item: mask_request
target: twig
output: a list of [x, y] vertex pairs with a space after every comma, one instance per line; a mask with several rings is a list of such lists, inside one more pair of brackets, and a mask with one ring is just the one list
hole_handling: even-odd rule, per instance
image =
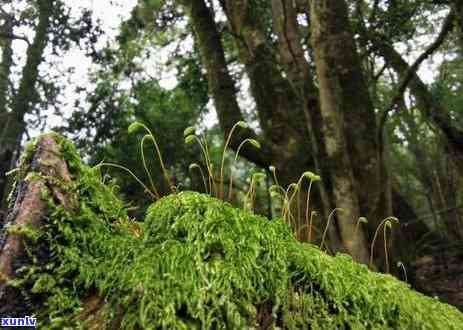
[[30, 46], [31, 44], [29, 40], [24, 36], [15, 34], [13, 33], [6, 33], [0, 32], [0, 38], [10, 39], [13, 40], [20, 40], [24, 41]]
[[454, 11], [452, 9], [446, 18], [439, 34], [435, 41], [422, 53], [408, 69], [400, 82], [396, 92], [388, 108], [384, 112], [381, 117], [380, 121], [379, 130], [380, 141], [382, 142], [382, 132], [384, 128], [388, 115], [396, 106], [406, 89], [408, 85], [415, 75], [417, 70], [424, 60], [425, 60], [435, 51], [440, 47], [449, 33], [452, 29], [454, 23], [455, 15]]

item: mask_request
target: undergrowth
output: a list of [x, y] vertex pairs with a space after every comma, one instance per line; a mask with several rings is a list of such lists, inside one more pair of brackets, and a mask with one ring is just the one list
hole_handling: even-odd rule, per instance
[[[72, 144], [59, 138], [74, 181], [66, 188], [79, 200], [79, 206], [73, 211], [64, 210], [45, 190], [44, 195], [52, 209], [47, 226], [35, 234], [27, 248], [33, 260], [38, 247], [46, 246], [51, 256], [46, 262], [35, 262], [22, 270], [17, 286], [32, 286], [32, 293], [46, 296], [45, 304], [35, 311], [40, 326], [53, 329], [85, 327], [110, 328], [116, 319], [124, 329], [242, 329], [263, 327], [293, 329], [385, 329], [463, 329], [463, 315], [454, 308], [411, 290], [408, 285], [390, 276], [371, 272], [365, 266], [356, 263], [347, 255], [330, 256], [313, 245], [298, 242], [287, 223], [279, 219], [269, 220], [204, 194], [184, 192], [164, 197], [150, 207], [144, 222], [130, 220], [122, 202], [118, 199], [116, 187], [111, 183], [103, 184], [99, 168], [90, 168], [82, 164]], [[92, 294], [102, 298], [103, 305], [84, 319], [85, 303]]]

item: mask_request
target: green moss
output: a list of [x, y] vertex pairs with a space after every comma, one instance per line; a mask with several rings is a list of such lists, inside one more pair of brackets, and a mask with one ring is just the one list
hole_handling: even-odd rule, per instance
[[[62, 139], [61, 144], [75, 180], [71, 190], [79, 196], [79, 208], [71, 213], [48, 199], [53, 211], [49, 223], [35, 244], [48, 246], [51, 257], [46, 264], [33, 264], [25, 277], [33, 291], [48, 296], [46, 304], [36, 312], [41, 323], [49, 328], [88, 326], [90, 322], [98, 322], [98, 328], [110, 327], [110, 321], [120, 317], [122, 329], [145, 328], [188, 329], [228, 328], [235, 329], [255, 328], [267, 322], [275, 327], [292, 329], [301, 328], [326, 329], [342, 328], [359, 329], [369, 328], [432, 329], [459, 329], [463, 327], [463, 315], [454, 308], [413, 291], [405, 284], [389, 276], [370, 272], [366, 267], [355, 263], [346, 255], [331, 257], [314, 246], [297, 242], [288, 227], [279, 220], [270, 221], [203, 194], [184, 192], [166, 197], [151, 206], [144, 222], [134, 222], [128, 218], [124, 205], [117, 197], [117, 188], [113, 185], [103, 185], [99, 172], [83, 165], [71, 144]], [[77, 321], [88, 293], [96, 293], [105, 299], [105, 304], [92, 321]]]
[[8, 224], [5, 228], [5, 229], [8, 233], [9, 234], [13, 234], [23, 236], [33, 241], [33, 242], [37, 242], [41, 236], [42, 232], [33, 228], [30, 224], [22, 225], [20, 226], [12, 224]]

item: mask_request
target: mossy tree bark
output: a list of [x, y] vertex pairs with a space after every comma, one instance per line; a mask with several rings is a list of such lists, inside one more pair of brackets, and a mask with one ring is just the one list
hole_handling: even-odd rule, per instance
[[43, 198], [45, 192], [49, 192], [54, 199], [67, 208], [71, 208], [74, 204], [72, 196], [68, 195], [63, 189], [63, 184], [71, 183], [71, 178], [65, 161], [62, 157], [60, 147], [51, 134], [41, 138], [30, 155], [26, 154], [21, 165], [18, 181], [12, 195], [13, 199], [7, 216], [3, 224], [0, 239], [0, 311], [1, 315], [19, 315], [23, 312], [27, 312], [28, 304], [40, 304], [40, 297], [30, 295], [8, 284], [9, 280], [14, 280], [17, 276], [17, 271], [23, 266], [29, 265], [30, 259], [25, 248], [26, 244], [29, 239], [26, 234], [28, 230], [36, 230], [45, 226], [47, 216], [49, 212], [47, 203]]
[[[311, 245], [297, 243], [282, 222], [268, 220], [205, 195], [192, 192], [183, 192], [163, 198], [150, 208], [143, 223], [137, 225], [127, 216], [125, 204], [114, 193], [114, 186], [103, 184], [100, 171], [84, 166], [72, 145], [56, 134], [48, 134], [38, 138], [33, 145], [29, 145], [22, 159], [15, 196], [15, 207], [8, 217], [16, 227], [4, 228], [0, 248], [0, 313], [4, 316], [36, 315], [42, 327], [106, 329], [161, 327], [174, 328], [209, 328], [222, 325], [233, 328], [262, 327], [304, 328], [316, 324], [327, 329], [335, 323], [343, 327], [399, 328], [443, 326], [450, 329], [462, 327], [463, 315], [453, 308], [412, 291], [407, 285], [389, 276], [371, 272], [342, 254], [332, 258]], [[5, 291], [5, 279], [14, 277], [16, 269], [27, 263], [32, 267], [25, 277], [30, 281], [19, 283], [14, 296]], [[333, 303], [346, 306], [333, 314]], [[221, 237], [230, 244], [217, 244], [217, 237]], [[222, 311], [224, 306], [234, 306], [231, 313]], [[32, 235], [39, 235], [37, 245], [27, 240], [34, 240]], [[41, 252], [42, 244], [50, 248]], [[204, 295], [204, 289], [213, 293]]]
[[0, 183], [0, 207], [5, 207], [7, 194], [10, 188], [8, 181], [5, 177], [5, 173], [14, 166], [21, 140], [26, 128], [25, 115], [32, 109], [36, 102], [36, 92], [35, 87], [39, 73], [39, 66], [43, 60], [43, 55], [48, 39], [48, 34], [52, 16], [53, 0], [40, 0], [37, 2], [38, 12], [38, 22], [35, 31], [34, 39], [28, 48], [26, 54], [26, 59], [18, 89], [12, 103], [11, 112], [8, 116], [11, 120], [2, 122], [1, 130], [3, 141], [0, 145], [0, 158], [2, 169]]
[[[368, 257], [368, 248], [365, 237], [362, 231], [355, 236], [355, 227], [357, 219], [361, 216], [359, 196], [355, 188], [354, 170], [349, 155], [360, 156], [359, 150], [365, 154], [369, 154], [371, 148], [362, 146], [358, 138], [350, 149], [346, 140], [349, 136], [344, 132], [345, 127], [352, 127], [349, 123], [363, 114], [367, 115], [372, 110], [369, 101], [367, 91], [364, 87], [352, 35], [348, 28], [347, 6], [344, 1], [334, 0], [313, 0], [310, 7], [311, 19], [311, 30], [320, 95], [320, 104], [325, 146], [330, 167], [330, 172], [336, 206], [343, 209], [337, 216], [343, 242], [353, 257], [358, 261], [367, 263]], [[376, 155], [366, 158], [364, 164], [366, 172], [375, 170]], [[358, 135], [366, 127], [359, 127]], [[361, 88], [357, 92], [352, 88]]]

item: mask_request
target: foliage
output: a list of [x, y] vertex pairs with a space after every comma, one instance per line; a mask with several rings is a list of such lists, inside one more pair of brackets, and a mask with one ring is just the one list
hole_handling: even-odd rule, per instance
[[[120, 164], [130, 169], [144, 182], [148, 181], [140, 156], [139, 141], [143, 135], [129, 133], [127, 129], [134, 120], [140, 121], [152, 129], [161, 150], [166, 165], [174, 180], [174, 185], [181, 183], [187, 185], [188, 167], [195, 156], [195, 151], [183, 144], [183, 131], [184, 127], [195, 123], [199, 111], [189, 103], [187, 95], [179, 88], [169, 91], [162, 88], [154, 81], [141, 81], [135, 85], [131, 91], [122, 93], [117, 96], [111, 95], [109, 90], [107, 95], [100, 95], [107, 100], [95, 101], [95, 111], [84, 113], [75, 114], [73, 125], [77, 131], [83, 126], [90, 130], [94, 130], [95, 134], [80, 139], [80, 144], [90, 157], [90, 162], [95, 163], [102, 161]], [[126, 173], [111, 169], [110, 173], [116, 178], [121, 186], [121, 192], [142, 207], [150, 202], [145, 193]], [[163, 172], [155, 156], [155, 150], [150, 140], [143, 144], [147, 167], [150, 171], [154, 180], [162, 195], [171, 189], [163, 179]]]

